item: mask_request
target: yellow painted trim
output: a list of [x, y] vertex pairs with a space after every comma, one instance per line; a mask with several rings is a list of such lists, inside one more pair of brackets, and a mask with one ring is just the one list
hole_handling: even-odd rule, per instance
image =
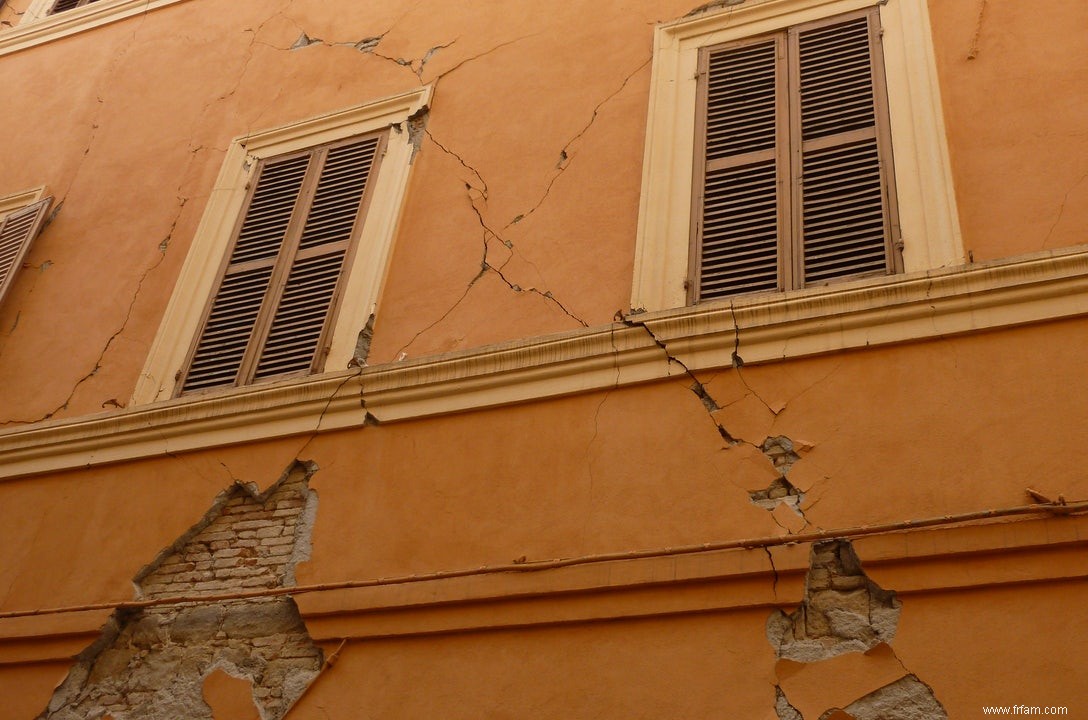
[[43, 185], [32, 189], [0, 196], [0, 219], [15, 210], [17, 210], [40, 200], [46, 195], [46, 186]]
[[80, 418], [49, 421], [0, 431], [0, 477], [13, 477], [331, 429], [363, 426], [368, 413], [380, 421], [389, 422], [555, 397], [664, 379], [685, 372], [678, 364], [667, 361], [666, 352], [694, 371], [730, 367], [734, 348], [747, 365], [878, 345], [919, 340], [1088, 314], [1088, 246], [981, 264], [843, 283], [824, 288], [757, 296], [633, 316], [626, 322], [413, 360], [186, 397]]
[[[656, 310], [679, 307], [686, 302], [696, 106], [697, 64], [699, 48], [778, 30], [793, 25], [872, 6], [875, 0], [766, 0], [733, 6], [659, 26], [656, 31], [631, 307]], [[915, 0], [886, 0], [880, 7], [900, 221], [905, 246], [904, 261], [907, 272], [950, 266], [964, 262], [926, 3]]]
[[184, 0], [104, 0], [53, 15], [45, 15], [55, 0], [39, 0], [31, 5], [18, 26], [0, 33], [0, 56], [16, 52], [39, 45], [179, 2]]
[[229, 148], [170, 301], [131, 400], [131, 405], [141, 405], [170, 398], [175, 390], [175, 378], [198, 331], [206, 299], [211, 296], [233, 228], [240, 213], [257, 160], [311, 147], [357, 134], [392, 128], [375, 184], [355, 258], [351, 264], [326, 363], [328, 369], [346, 368], [353, 356], [358, 335], [377, 306], [406, 189], [413, 150], [407, 119], [427, 108], [432, 90], [428, 86], [333, 113], [234, 138]]

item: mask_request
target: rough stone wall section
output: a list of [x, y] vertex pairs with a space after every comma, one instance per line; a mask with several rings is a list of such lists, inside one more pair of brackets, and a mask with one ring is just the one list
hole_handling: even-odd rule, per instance
[[[790, 701], [782, 685], [775, 686], [775, 710], [779, 720], [947, 720], [947, 714], [931, 688], [905, 669], [888, 644], [895, 636], [902, 605], [894, 592], [883, 589], [866, 575], [851, 543], [845, 539], [813, 544], [804, 597], [799, 608], [790, 614], [777, 610], [767, 619], [767, 636], [781, 662], [818, 663], [848, 653], [866, 653], [867, 677], [882, 677], [891, 668], [892, 676], [901, 675], [897, 680], [874, 689], [843, 707], [821, 708], [817, 719], [807, 710], [804, 715]], [[885, 652], [867, 652], [882, 645]]]
[[[202, 695], [203, 680], [217, 669], [252, 682], [254, 702], [265, 720], [279, 720], [318, 673], [324, 658], [309, 636], [293, 600], [287, 597], [179, 603], [114, 614], [98, 641], [83, 652], [39, 719], [70, 720], [110, 716], [117, 720], [212, 720], [211, 712]], [[310, 531], [316, 510], [316, 496], [307, 486], [316, 465], [295, 462], [279, 480], [263, 494], [239, 482], [219, 496], [206, 516], [136, 576], [137, 596], [148, 598], [214, 596], [239, 591], [292, 585], [294, 565], [308, 556]]]
[[[844, 712], [854, 720], [929, 720], [947, 718], [944, 708], [935, 698], [931, 688], [911, 674], [901, 679], [869, 694], [846, 707]], [[830, 720], [831, 714], [827, 713], [819, 720]]]
[[813, 662], [849, 652], [864, 652], [883, 642], [890, 642], [896, 631], [901, 605], [894, 592], [884, 590], [866, 576], [849, 541], [818, 542], [813, 546], [809, 569], [806, 577], [805, 596], [801, 606], [789, 616], [779, 610], [769, 618], [767, 624], [768, 637], [780, 658], [804, 662]]

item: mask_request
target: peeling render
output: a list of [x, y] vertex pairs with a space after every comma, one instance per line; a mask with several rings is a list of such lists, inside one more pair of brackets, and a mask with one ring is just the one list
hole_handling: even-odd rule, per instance
[[[818, 720], [932, 720], [947, 718], [947, 714], [930, 687], [909, 672], [888, 645], [895, 636], [902, 605], [894, 592], [881, 588], [866, 575], [850, 540], [833, 540], [813, 544], [802, 605], [790, 615], [777, 610], [767, 619], [767, 637], [780, 660], [808, 664], [819, 663], [849, 653], [864, 653], [874, 676], [891, 671], [900, 678], [860, 697], [846, 706], [829, 708], [818, 716]], [[780, 720], [806, 720], [801, 711], [791, 703], [784, 687], [775, 685], [775, 711]], [[886, 652], [868, 654], [879, 647]]]
[[[293, 601], [289, 596], [240, 600], [188, 601], [136, 610], [118, 610], [106, 625], [100, 638], [80, 655], [65, 681], [59, 686], [39, 720], [72, 720], [110, 715], [116, 720], [212, 720], [202, 690], [205, 679], [218, 670], [253, 683], [253, 701], [265, 720], [281, 719], [318, 673], [324, 656], [312, 641]], [[316, 510], [316, 495], [308, 489], [308, 481], [317, 468], [313, 464], [296, 462], [264, 494], [238, 482], [219, 496], [205, 517], [148, 565], [134, 579], [137, 597], [151, 599], [221, 595], [234, 591], [294, 585], [294, 566], [309, 556], [309, 537]]]
[[850, 542], [842, 540], [814, 544], [805, 586], [805, 596], [800, 608], [789, 616], [779, 610], [767, 620], [767, 635], [779, 658], [803, 662], [814, 662], [850, 652], [864, 652], [894, 637], [902, 604], [893, 592], [884, 590], [866, 576]]
[[[913, 675], [909, 675], [864, 697], [845, 707], [845, 714], [854, 720], [930, 720], [947, 717], [945, 710], [936, 699], [931, 688]], [[830, 711], [821, 716], [819, 720], [832, 720], [836, 711]]]

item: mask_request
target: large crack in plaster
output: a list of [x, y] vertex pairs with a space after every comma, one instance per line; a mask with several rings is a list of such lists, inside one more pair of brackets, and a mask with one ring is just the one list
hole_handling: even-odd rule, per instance
[[504, 230], [523, 221], [531, 216], [541, 207], [548, 197], [555, 183], [573, 161], [576, 154], [573, 149], [574, 145], [586, 135], [596, 122], [602, 108], [624, 90], [633, 78], [650, 64], [652, 58], [648, 58], [627, 75], [623, 79], [618, 87], [595, 106], [588, 121], [560, 150], [554, 172], [549, 179], [542, 195], [539, 199], [530, 209], [517, 215], [506, 224]]
[[[322, 667], [322, 652], [310, 639], [293, 599], [282, 597], [185, 601], [114, 613], [96, 642], [84, 650], [38, 720], [73, 720], [108, 716], [118, 720], [211, 720], [213, 714], [203, 698], [204, 681], [219, 670], [252, 683], [252, 701], [264, 720], [280, 720], [315, 678]], [[163, 551], [134, 578], [137, 598], [160, 599], [222, 595], [233, 591], [293, 586], [295, 565], [310, 556], [309, 535], [315, 518], [317, 497], [307, 485], [317, 466], [296, 461], [265, 493], [238, 482], [219, 495], [204, 518]]]
[[932, 689], [906, 668], [890, 647], [897, 631], [902, 604], [893, 591], [883, 589], [867, 576], [849, 540], [832, 540], [813, 544], [803, 598], [799, 607], [789, 615], [778, 609], [768, 617], [766, 625], [768, 638], [782, 669], [783, 661], [802, 664], [790, 667], [786, 677], [780, 676], [775, 688], [775, 711], [780, 720], [806, 720], [805, 715], [788, 697], [787, 682], [796, 683], [808, 665], [835, 662], [833, 658], [852, 653], [863, 653], [867, 667], [874, 679], [893, 675], [894, 681], [874, 680], [881, 685], [842, 705], [821, 708], [818, 715], [809, 714], [809, 720], [947, 720], [947, 715]]

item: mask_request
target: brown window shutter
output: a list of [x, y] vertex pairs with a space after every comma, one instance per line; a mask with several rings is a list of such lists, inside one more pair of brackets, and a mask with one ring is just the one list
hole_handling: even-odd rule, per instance
[[831, 279], [892, 272], [897, 268], [891, 234], [892, 222], [890, 156], [886, 123], [881, 116], [883, 82], [875, 83], [874, 60], [879, 60], [874, 10], [844, 21], [798, 28], [790, 31], [791, 60], [795, 65], [793, 76], [799, 79], [793, 116], [800, 129], [799, 145], [801, 173], [797, 204], [800, 215], [793, 240], [803, 248], [803, 284], [818, 284]]
[[699, 107], [695, 167], [689, 301], [696, 302], [750, 292], [804, 287], [832, 280], [901, 270], [900, 252], [893, 236], [897, 224], [877, 13], [874, 9], [799, 26], [751, 40], [704, 49], [700, 56]]
[[50, 14], [54, 14], [86, 5], [98, 1], [96, 0], [57, 0], [57, 1], [50, 10]]
[[43, 226], [52, 198], [46, 198], [9, 214], [0, 221], [0, 304], [12, 285], [33, 240]]
[[691, 296], [698, 301], [753, 291], [779, 288], [780, 195], [779, 190], [783, 72], [780, 59], [782, 39], [774, 37], [753, 43], [706, 52], [701, 57], [705, 114], [700, 123], [704, 156], [696, 161], [701, 176], [696, 178], [698, 192], [694, 216], [698, 217], [693, 258], [696, 269]]
[[360, 232], [368, 181], [373, 172], [384, 136], [370, 136], [264, 161], [243, 214], [218, 291], [213, 300], [181, 386], [183, 392], [242, 384], [250, 381], [316, 370], [324, 355], [320, 351], [332, 323], [342, 271]]
[[309, 213], [299, 241], [299, 250], [289, 275], [258, 364], [255, 377], [259, 379], [294, 372], [316, 370], [315, 363], [322, 360], [322, 341], [330, 332], [334, 302], [350, 240], [357, 235], [357, 227], [362, 215], [359, 211], [376, 156], [379, 138], [372, 137], [362, 141], [329, 149], [325, 158]]

